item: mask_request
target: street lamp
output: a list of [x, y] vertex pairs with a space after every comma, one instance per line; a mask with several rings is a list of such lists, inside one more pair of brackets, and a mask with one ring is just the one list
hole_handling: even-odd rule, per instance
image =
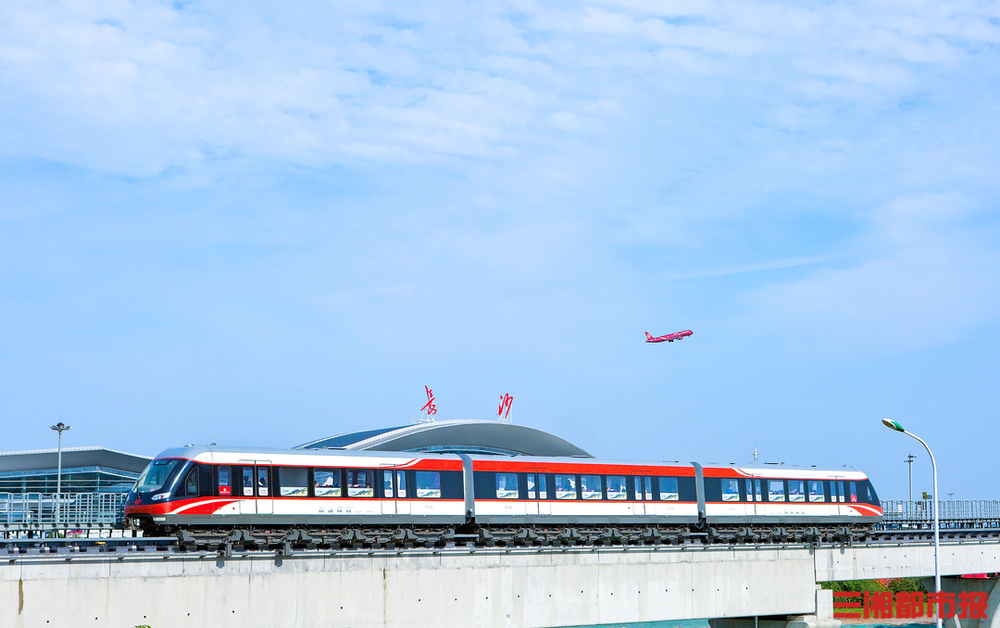
[[[886, 427], [910, 436], [922, 444], [929, 455], [932, 467], [933, 483], [932, 505], [933, 509], [935, 591], [940, 595], [941, 591], [941, 582], [939, 560], [939, 529], [938, 506], [938, 489], [936, 465], [933, 454], [925, 441], [911, 432], [907, 432], [898, 422], [883, 417], [882, 422]], [[936, 628], [942, 628], [942, 621], [940, 603], [936, 603]]]
[[50, 429], [57, 431], [59, 435], [58, 439], [57, 462], [57, 486], [55, 510], [55, 522], [57, 526], [59, 525], [61, 484], [61, 442], [62, 432], [70, 429], [70, 427], [59, 421], [58, 425], [50, 426]]

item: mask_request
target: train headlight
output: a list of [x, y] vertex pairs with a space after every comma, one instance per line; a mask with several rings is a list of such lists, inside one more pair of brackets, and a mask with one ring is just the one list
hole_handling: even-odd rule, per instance
[[167, 492], [158, 494], [152, 496], [151, 501], [161, 501], [166, 499], [170, 496], [169, 492]]

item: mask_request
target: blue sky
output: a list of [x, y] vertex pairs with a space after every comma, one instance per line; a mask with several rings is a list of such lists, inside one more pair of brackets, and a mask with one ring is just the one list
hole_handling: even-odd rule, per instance
[[[503, 393], [514, 395], [513, 420], [560, 434], [603, 458], [748, 461], [755, 439], [763, 460], [857, 467], [870, 473], [883, 498], [904, 497], [910, 440], [880, 426], [889, 415], [933, 443], [941, 470], [941, 492], [967, 498], [999, 498], [993, 484], [1000, 401], [1000, 7], [990, 2], [791, 3], [746, 1], [538, 3], [530, 2], [435, 3], [323, 1], [268, 3], [11, 1], [0, 4], [0, 397], [5, 451], [53, 446], [52, 422], [70, 423], [65, 445], [102, 445], [148, 455], [184, 442], [288, 446], [339, 432], [412, 422], [432, 387], [441, 419], [491, 418]], [[678, 344], [645, 345], [642, 331], [660, 334], [689, 328], [695, 336]], [[927, 459], [917, 450], [915, 490], [929, 490]]]

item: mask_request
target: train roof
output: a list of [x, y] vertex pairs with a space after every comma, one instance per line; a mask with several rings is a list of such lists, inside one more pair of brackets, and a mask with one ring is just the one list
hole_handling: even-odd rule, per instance
[[[439, 452], [407, 452], [331, 449], [294, 449], [203, 446], [187, 446], [164, 450], [156, 458], [179, 458], [194, 459], [204, 454], [220, 455], [231, 462], [235, 459], [259, 460], [264, 459], [280, 459], [285, 456], [354, 458], [369, 461], [374, 459], [408, 461], [416, 459], [438, 459], [456, 460], [460, 458], [459, 453]], [[777, 464], [767, 463], [763, 464], [713, 463], [699, 463], [709, 476], [713, 470], [732, 470], [744, 475], [759, 475], [767, 477], [808, 477], [813, 474], [828, 476], [842, 474], [846, 477], [857, 477], [865, 475], [860, 471], [848, 466], [838, 467]], [[518, 465], [529, 464], [550, 464], [554, 465], [577, 464], [591, 466], [626, 467], [647, 467], [668, 466], [693, 467], [696, 461], [663, 461], [600, 459], [587, 457], [504, 456], [471, 454], [470, 458], [475, 461], [494, 463], [510, 462]]]
[[216, 446], [184, 446], [167, 449], [158, 454], [156, 458], [184, 458], [191, 459], [203, 454], [216, 454], [237, 455], [249, 459], [284, 456], [322, 456], [353, 457], [366, 459], [375, 458], [387, 458], [405, 460], [421, 457], [446, 457], [450, 459], [458, 459], [457, 454], [430, 452], [406, 452], [330, 449], [288, 449], [276, 448]]

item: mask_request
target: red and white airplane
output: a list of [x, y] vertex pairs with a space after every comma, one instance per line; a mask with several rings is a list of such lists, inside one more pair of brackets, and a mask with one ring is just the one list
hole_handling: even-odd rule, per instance
[[684, 330], [678, 332], [656, 337], [650, 335], [649, 332], [645, 332], [647, 344], [648, 343], [673, 342], [675, 340], [680, 340], [694, 333], [690, 330]]

